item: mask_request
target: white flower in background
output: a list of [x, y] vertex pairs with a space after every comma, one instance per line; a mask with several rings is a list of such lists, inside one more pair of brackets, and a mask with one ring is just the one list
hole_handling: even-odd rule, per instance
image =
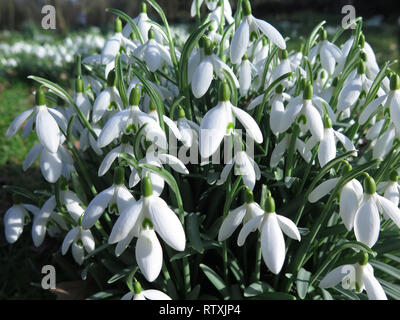
[[230, 5], [229, 0], [224, 0], [224, 9], [223, 13], [222, 10], [221, 3], [218, 1], [211, 1], [215, 4], [212, 6], [216, 9], [211, 10], [210, 8], [208, 9], [212, 11], [211, 12], [209, 16], [209, 19], [212, 20], [219, 26], [221, 22], [222, 16], [223, 15], [226, 21], [229, 25], [233, 23], [234, 19], [232, 15], [232, 10]]
[[238, 69], [239, 91], [241, 96], [243, 96], [247, 95], [252, 83], [252, 75], [257, 73], [257, 72], [254, 66], [248, 59], [246, 54], [242, 57], [242, 62], [239, 64]]
[[234, 174], [242, 176], [244, 184], [251, 190], [254, 188], [256, 181], [261, 178], [261, 172], [259, 167], [255, 161], [244, 151], [240, 151], [227, 163], [221, 173], [220, 179], [216, 183], [217, 185], [221, 185], [225, 183], [230, 172], [233, 167], [234, 169]]
[[[80, 135], [80, 148], [82, 151], [86, 151], [90, 148], [92, 148], [94, 152], [98, 155], [102, 155], [104, 153], [98, 145], [98, 138], [96, 141], [96, 139], [89, 130], [89, 129], [85, 127], [81, 132]], [[93, 131], [95, 132], [97, 136], [99, 136], [102, 130], [100, 126], [96, 124], [92, 124]]]
[[64, 256], [72, 245], [72, 253], [73, 257], [77, 264], [82, 265], [84, 260], [85, 252], [90, 253], [95, 250], [95, 242], [92, 234], [90, 230], [85, 230], [80, 226], [76, 226], [69, 231], [66, 235], [62, 244], [61, 252]]
[[230, 211], [224, 220], [219, 230], [218, 237], [218, 241], [223, 241], [229, 238], [241, 223], [245, 224], [252, 219], [256, 217], [264, 214], [264, 212], [258, 204], [254, 200], [252, 191], [250, 189], [246, 188], [244, 193], [245, 197], [245, 203], [237, 208]]
[[98, 220], [103, 213], [108, 209], [109, 212], [121, 213], [129, 204], [135, 202], [134, 198], [124, 184], [124, 167], [117, 167], [114, 171], [114, 181], [113, 185], [96, 195], [93, 199], [89, 204], [83, 215], [82, 222], [82, 226], [84, 229], [88, 229], [92, 227]]
[[134, 287], [134, 291], [131, 291], [127, 293], [122, 297], [121, 296], [121, 300], [172, 300], [170, 297], [161, 291], [152, 289], [144, 290], [143, 291], [141, 285], [135, 278]]
[[359, 262], [354, 264], [348, 264], [337, 267], [328, 273], [320, 282], [319, 287], [324, 289], [333, 287], [341, 282], [344, 289], [355, 290], [357, 294], [365, 290], [370, 301], [371, 300], [387, 300], [386, 294], [378, 281], [375, 277], [373, 267], [368, 262], [368, 254], [362, 252], [359, 256]]
[[154, 143], [159, 147], [163, 149], [168, 149], [168, 144], [165, 133], [163, 131], [156, 120], [155, 120], [149, 115], [141, 111], [139, 107], [140, 97], [140, 89], [136, 87], [130, 91], [129, 107], [126, 109], [115, 114], [110, 118], [109, 118], [99, 136], [97, 144], [101, 148], [106, 146], [122, 135], [127, 135], [133, 133], [135, 133], [145, 124], [144, 131], [146, 138]]
[[[323, 136], [318, 147], [318, 156], [319, 162], [321, 167], [325, 166], [328, 162], [336, 158], [336, 145], [338, 141], [342, 144], [346, 151], [354, 151], [352, 155], [357, 156], [357, 152], [354, 145], [348, 137], [332, 128], [332, 122], [326, 113], [324, 116], [324, 131]], [[317, 137], [311, 136], [307, 142], [305, 148], [310, 151], [317, 145], [318, 141]]]
[[154, 72], [161, 69], [164, 63], [170, 66], [172, 66], [171, 56], [167, 48], [163, 45], [158, 43], [155, 39], [155, 33], [152, 27], [151, 27], [148, 33], [148, 41], [146, 42], [135, 50], [134, 55], [139, 59], [145, 62], [150, 71]]
[[386, 155], [391, 151], [394, 141], [396, 137], [399, 138], [400, 136], [399, 132], [396, 128], [393, 122], [390, 119], [389, 125], [386, 131], [380, 135], [377, 139], [375, 144], [373, 147], [373, 159], [379, 159], [383, 160]]
[[[153, 165], [157, 167], [162, 168], [164, 164], [168, 164], [173, 170], [181, 174], [188, 174], [189, 172], [183, 162], [176, 157], [172, 155], [165, 153], [165, 151], [156, 151], [156, 147], [155, 149], [154, 146], [148, 148], [145, 157], [139, 161], [139, 164], [146, 164]], [[148, 172], [147, 168], [142, 168], [141, 173], [142, 171], [141, 177], [144, 178], [147, 174], [152, 182], [153, 194], [158, 196], [162, 193], [164, 186], [164, 181], [163, 177], [157, 174], [152, 172]], [[135, 168], [131, 168], [131, 174], [129, 180], [129, 187], [131, 188], [135, 186], [141, 180], [139, 173]]]
[[320, 33], [320, 42], [312, 48], [311, 48], [308, 56], [311, 63], [314, 63], [317, 55], [319, 55], [322, 67], [327, 71], [329, 75], [333, 74], [335, 69], [336, 63], [340, 61], [342, 54], [341, 50], [335, 45], [327, 40], [327, 34], [325, 29], [321, 28]]
[[231, 68], [214, 54], [213, 55], [211, 42], [208, 38], [204, 40], [204, 56], [196, 68], [192, 77], [191, 78], [191, 86], [193, 94], [196, 98], [201, 98], [208, 90], [210, 86], [213, 79], [214, 71], [221, 80], [225, 79], [224, 71], [229, 73], [235, 83], [235, 85], [238, 89], [240, 86], [239, 82], [237, 79]]
[[[288, 149], [290, 145], [292, 134], [286, 134], [275, 146], [271, 155], [270, 162], [270, 167], [273, 168], [277, 166], [282, 159], [285, 153]], [[301, 139], [297, 138], [296, 137], [295, 145], [295, 149], [307, 163], [311, 161], [312, 155], [311, 151], [305, 148], [305, 144]]]
[[184, 111], [182, 107], [179, 107], [179, 110], [177, 124], [178, 129], [181, 135], [181, 137], [180, 141], [182, 142], [185, 147], [190, 148], [194, 145], [198, 145], [198, 136], [200, 129], [199, 125], [192, 121], [186, 118], [185, 112]]
[[[264, 89], [268, 88], [268, 86], [280, 77], [295, 70], [294, 68], [293, 70], [286, 50], [283, 50], [282, 53], [281, 59], [278, 64], [267, 77], [264, 87]], [[284, 87], [288, 87], [292, 82], [287, 78], [282, 81], [282, 83]], [[262, 76], [262, 73], [260, 73], [260, 76]]]
[[242, 21], [237, 30], [236, 30], [231, 43], [230, 54], [231, 62], [235, 64], [239, 63], [247, 50], [250, 39], [250, 34], [254, 32], [258, 33], [260, 31], [273, 43], [283, 50], [286, 49], [286, 44], [284, 39], [280, 33], [271, 25], [265, 21], [255, 18], [252, 14], [251, 10], [251, 6], [249, 0], [244, 0], [242, 4], [243, 6], [243, 16]]
[[39, 213], [39, 208], [33, 205], [29, 204], [23, 204], [20, 196], [14, 193], [13, 198], [13, 205], [5, 213], [3, 219], [5, 234], [6, 241], [11, 244], [16, 242], [22, 233], [25, 224], [27, 219], [29, 219], [29, 211], [35, 215]]
[[138, 237], [135, 250], [136, 260], [141, 271], [147, 280], [151, 282], [157, 278], [161, 270], [163, 259], [161, 246], [155, 232], [170, 246], [179, 252], [185, 249], [186, 238], [184, 230], [180, 221], [174, 212], [168, 206], [164, 200], [153, 194], [151, 181], [149, 177], [143, 178], [143, 195], [140, 200], [131, 204], [122, 212], [113, 228], [108, 241], [109, 244], [117, 243], [116, 252], [117, 256], [125, 250], [134, 237]]
[[389, 181], [382, 182], [376, 187], [379, 191], [384, 193], [384, 197], [390, 201], [395, 205], [398, 206], [400, 198], [400, 186], [398, 182], [398, 178], [399, 178], [397, 173], [395, 170], [391, 172], [390, 179]]
[[122, 110], [123, 108], [123, 103], [116, 87], [116, 82], [117, 80], [116, 75], [114, 70], [109, 72], [107, 80], [107, 86], [96, 98], [93, 105], [92, 120], [95, 123], [99, 122], [107, 111]]
[[230, 100], [231, 91], [228, 84], [224, 81], [221, 85], [219, 91], [219, 100], [218, 104], [207, 112], [202, 121], [200, 127], [200, 142], [199, 140], [200, 153], [203, 158], [207, 158], [216, 152], [225, 135], [230, 135], [235, 127], [234, 125], [235, 121], [234, 116], [237, 117], [240, 122], [246, 130], [247, 134], [258, 143], [262, 143], [263, 139], [262, 133], [255, 120], [247, 113], [241, 109], [233, 106]]
[[[339, 199], [340, 197], [339, 205], [339, 214], [347, 230], [350, 231], [352, 230], [354, 223], [354, 218], [363, 198], [363, 189], [361, 183], [357, 179], [353, 179], [346, 183], [339, 192]], [[309, 202], [314, 203], [318, 201], [322, 198], [330, 193], [336, 186], [340, 179], [340, 177], [336, 178], [332, 178], [325, 181], [320, 184], [309, 194], [308, 199]], [[344, 173], [349, 172], [352, 168], [347, 162]]]
[[75, 92], [74, 101], [76, 105], [82, 112], [86, 119], [89, 120], [92, 107], [90, 101], [84, 92], [84, 83], [81, 77], [79, 75], [76, 81]]
[[48, 151], [43, 145], [39, 143], [32, 148], [27, 155], [25, 159], [22, 167], [24, 171], [31, 167], [40, 154], [40, 166], [41, 172], [44, 178], [50, 183], [54, 183], [63, 175], [67, 178], [69, 178], [69, 172], [72, 167], [74, 163], [71, 155], [66, 148], [62, 145], [59, 146], [58, 150], [54, 153]]
[[289, 219], [281, 215], [275, 213], [275, 202], [270, 193], [269, 194], [266, 201], [266, 207], [264, 213], [253, 218], [246, 223], [242, 228], [239, 234], [237, 242], [239, 246], [243, 245], [248, 235], [257, 229], [261, 232], [261, 248], [263, 260], [270, 271], [277, 275], [280, 272], [285, 260], [285, 243], [282, 231], [288, 236], [293, 239], [300, 241], [301, 237], [297, 226]]
[[[147, 16], [147, 6], [144, 0], [141, 4], [141, 11], [139, 15], [133, 19], [137, 26], [141, 36], [144, 42], [148, 42], [148, 33], [151, 27], [154, 29], [155, 39], [158, 43], [162, 44], [164, 37], [161, 29], [157, 26], [151, 23], [151, 19]], [[133, 28], [130, 23], [127, 23], [122, 30], [122, 34], [127, 38], [132, 34]]]
[[389, 218], [400, 228], [400, 209], [389, 200], [376, 193], [376, 187], [374, 179], [367, 174], [364, 183], [364, 190], [363, 199], [354, 218], [354, 232], [357, 240], [365, 244], [370, 247], [374, 246], [378, 239], [380, 231], [380, 219], [379, 212], [382, 212], [385, 216]]
[[[62, 215], [57, 211], [55, 211], [57, 205], [55, 196], [51, 196], [44, 204], [40, 210], [35, 216], [33, 221], [32, 230], [32, 237], [34, 244], [36, 247], [40, 246], [43, 242], [45, 238], [46, 233], [50, 227], [54, 226], [54, 222], [58, 226], [67, 231], [67, 226]], [[82, 202], [75, 193], [65, 188], [65, 185], [63, 190], [60, 191], [60, 203], [66, 207], [67, 211], [74, 221], [78, 223], [80, 218], [85, 211], [82, 206]]]
[[60, 131], [59, 124], [65, 133], [67, 126], [66, 120], [61, 113], [53, 108], [48, 108], [46, 105], [44, 93], [40, 87], [36, 93], [36, 105], [35, 107], [25, 111], [14, 119], [7, 130], [6, 137], [9, 138], [13, 136], [29, 117], [34, 120], [30, 121], [30, 126], [27, 126], [28, 129], [32, 130], [34, 123], [38, 139], [45, 149], [51, 153], [56, 153], [60, 144], [61, 133]]

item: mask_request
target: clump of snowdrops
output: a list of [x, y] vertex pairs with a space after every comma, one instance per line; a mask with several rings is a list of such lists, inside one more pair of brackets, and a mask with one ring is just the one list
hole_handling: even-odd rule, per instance
[[[13, 244], [31, 224], [33, 243], [39, 247], [48, 236], [62, 240], [61, 254], [71, 254], [84, 279], [92, 276], [102, 289], [96, 298], [113, 296], [125, 299], [200, 299], [213, 297], [227, 299], [375, 299], [400, 298], [399, 276], [400, 222], [398, 172], [400, 165], [400, 79], [390, 68], [393, 61], [379, 67], [372, 49], [362, 34], [362, 18], [352, 21], [355, 30], [340, 28], [331, 39], [320, 22], [297, 51], [287, 51], [285, 38], [269, 23], [256, 17], [248, 0], [239, 1], [234, 16], [228, 1], [204, 1], [210, 11], [206, 17], [200, 17], [201, 1], [193, 1], [190, 14], [197, 19], [197, 26], [184, 43], [174, 40], [162, 8], [153, 0], [146, 0], [135, 20], [115, 8], [107, 11], [116, 15], [114, 34], [106, 41], [101, 53], [80, 59], [73, 93], [43, 78], [29, 77], [41, 84], [36, 93], [36, 104], [13, 120], [6, 134], [10, 138], [22, 127], [24, 136], [36, 131], [38, 142], [27, 155], [23, 165], [25, 171], [39, 158], [41, 171], [49, 186], [50, 197], [21, 187], [7, 187], [14, 195], [14, 204], [4, 215], [6, 239]], [[150, 8], [161, 17], [162, 24], [154, 22], [146, 12]]]

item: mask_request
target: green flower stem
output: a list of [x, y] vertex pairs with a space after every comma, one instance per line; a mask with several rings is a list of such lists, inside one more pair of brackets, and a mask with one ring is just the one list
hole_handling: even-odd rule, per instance
[[292, 132], [289, 145], [285, 171], [285, 177], [291, 177], [292, 175], [293, 166], [294, 162], [294, 157], [295, 151], [296, 145], [295, 147], [297, 137], [298, 137], [300, 130], [300, 126], [296, 123], [295, 122]]
[[390, 172], [394, 163], [395, 165], [400, 159], [400, 154], [397, 149], [400, 147], [400, 141], [395, 144], [395, 145], [392, 149], [392, 151], [389, 156], [386, 156], [384, 161], [382, 162], [378, 171], [376, 175], [376, 184], [378, 185], [382, 180], [388, 172]]
[[224, 0], [219, 0], [219, 1], [221, 8], [221, 17], [220, 21], [219, 30], [220, 34], [223, 34], [224, 30], [225, 21], [224, 10]]
[[262, 254], [261, 247], [261, 243], [260, 239], [257, 239], [256, 253], [255, 262], [255, 268], [254, 272], [253, 281], [251, 282], [255, 282], [260, 281], [261, 270]]

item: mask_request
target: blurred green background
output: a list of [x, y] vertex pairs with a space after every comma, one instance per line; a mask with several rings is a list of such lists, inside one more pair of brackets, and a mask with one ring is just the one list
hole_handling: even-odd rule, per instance
[[[49, 43], [63, 46], [70, 37], [74, 45], [75, 37], [83, 37], [91, 26], [97, 26], [88, 31], [100, 39], [106, 37], [112, 29], [112, 23], [114, 16], [105, 12], [105, 8], [111, 7], [123, 10], [134, 17], [138, 14], [140, 2], [124, 0], [70, 1], [0, 0], [0, 186], [11, 185], [23, 186], [32, 190], [46, 188], [37, 165], [26, 172], [22, 171], [21, 165], [27, 153], [35, 142], [34, 133], [24, 140], [19, 132], [13, 139], [5, 139], [6, 128], [18, 114], [34, 105], [34, 83], [26, 78], [30, 74], [43, 76], [68, 87], [71, 83], [70, 79], [73, 74], [73, 60], [54, 68], [52, 58], [47, 58], [39, 64], [33, 56], [29, 58], [21, 57], [22, 62], [14, 67], [5, 53], [3, 48], [19, 43], [33, 44], [44, 46]], [[344, 16], [341, 12], [342, 5], [351, 4], [355, 6], [357, 16], [363, 16], [364, 20], [363, 30], [367, 40], [373, 48], [380, 66], [386, 61], [400, 58], [399, 43], [400, 38], [399, 17], [394, 1], [280, 1], [252, 0], [253, 12], [256, 17], [265, 19], [278, 28], [283, 35], [289, 37], [288, 46], [289, 50], [299, 50], [302, 37], [307, 37], [312, 29], [323, 20], [327, 20], [326, 29], [331, 36], [340, 25]], [[33, 246], [30, 236], [30, 230], [26, 229], [17, 243], [11, 246], [6, 243], [3, 232], [2, 218], [0, 224], [0, 299], [55, 299], [54, 295], [41, 289], [39, 285], [41, 276], [37, 266], [57, 263], [64, 266], [69, 262], [59, 260], [59, 256], [52, 254], [60, 243], [47, 243], [38, 249]], [[194, 21], [189, 15], [191, 1], [158, 0], [172, 25], [191, 25]], [[57, 30], [41, 30], [40, 23], [42, 18], [41, 9], [44, 4], [56, 5], [57, 16]], [[10, 193], [0, 188], [0, 217], [12, 205]], [[349, 30], [341, 36], [339, 43], [343, 43], [350, 34]], [[158, 21], [157, 15], [149, 8], [149, 16]], [[400, 72], [400, 67], [397, 63], [392, 69]], [[73, 280], [74, 275], [66, 276], [64, 280]], [[231, 1], [234, 10], [236, 1]], [[204, 4], [201, 12], [206, 13]]]

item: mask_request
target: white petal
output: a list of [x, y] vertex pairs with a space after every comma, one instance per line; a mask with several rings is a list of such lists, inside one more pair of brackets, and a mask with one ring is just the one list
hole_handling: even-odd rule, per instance
[[333, 178], [325, 181], [316, 187], [310, 194], [308, 198], [308, 202], [314, 203], [329, 193], [337, 184], [339, 180], [339, 178]]
[[140, 200], [134, 203], [133, 203], [122, 212], [114, 225], [111, 233], [108, 240], [108, 243], [111, 244], [118, 242], [126, 238], [135, 225], [142, 210], [143, 201]]
[[362, 88], [361, 78], [357, 76], [356, 77], [347, 83], [339, 95], [338, 102], [337, 110], [342, 111], [353, 106], [356, 102], [361, 92]]
[[[127, 293], [123, 296], [122, 296], [120, 300], [132, 300], [134, 294], [133, 292], [129, 292]], [[129, 25], [129, 24], [130, 23], [126, 24]]]
[[369, 300], [387, 300], [387, 297], [382, 287], [378, 281], [370, 271], [368, 268], [364, 268], [363, 279], [364, 284]]
[[60, 142], [60, 131], [57, 123], [53, 117], [49, 113], [46, 108], [45, 108], [38, 111], [36, 118], [36, 130], [38, 138], [41, 143], [48, 151], [53, 153], [57, 152]]
[[180, 160], [174, 156], [167, 154], [161, 153], [160, 155], [159, 153], [159, 158], [162, 163], [167, 164], [176, 171], [182, 174], [188, 174], [189, 172], [188, 170], [181, 160]]
[[101, 54], [102, 60], [102, 64], [106, 64], [114, 60], [120, 48], [120, 37], [117, 35], [113, 35], [112, 37], [107, 40], [102, 50]]
[[322, 140], [324, 133], [324, 128], [322, 120], [320, 115], [316, 108], [310, 103], [306, 101], [303, 108], [305, 109], [304, 112], [307, 119], [307, 125], [312, 134], [320, 141]]
[[354, 151], [356, 150], [354, 145], [348, 137], [347, 137], [343, 134], [339, 132], [334, 130], [334, 133], [336, 137], [341, 143], [344, 147], [346, 151], [350, 151], [354, 150]]
[[62, 161], [58, 152], [54, 153], [48, 152], [48, 150], [47, 149], [43, 149], [41, 154], [40, 161], [40, 166], [42, 174], [47, 181], [51, 183], [55, 183], [61, 175], [62, 171]]
[[392, 219], [395, 224], [400, 228], [400, 209], [394, 204], [389, 200], [377, 194], [376, 196], [380, 207], [381, 207], [383, 212], [391, 219]]
[[78, 198], [76, 194], [69, 190], [66, 190], [61, 192], [62, 201], [65, 206], [66, 206], [68, 212], [75, 221], [78, 222], [80, 217], [84, 212], [84, 210], [80, 204], [82, 201]]
[[400, 128], [400, 97], [399, 90], [396, 90], [394, 93], [392, 98], [390, 102], [390, 111], [391, 119], [394, 123], [397, 129], [399, 130]]
[[320, 51], [321, 64], [324, 69], [330, 74], [333, 74], [335, 66], [335, 62], [336, 64], [335, 58], [327, 47], [323, 42]]
[[354, 224], [354, 230], [357, 241], [359, 241], [371, 247], [375, 244], [378, 239], [379, 234], [380, 230], [380, 219], [378, 209], [376, 205], [372, 196], [369, 196], [368, 199], [364, 200], [356, 214]]
[[285, 244], [282, 232], [279, 226], [278, 220], [275, 213], [271, 213], [266, 216], [261, 232], [261, 245], [262, 255], [265, 263], [272, 273], [273, 271], [274, 275], [279, 273], [284, 263], [285, 257]]
[[24, 223], [24, 219], [27, 212], [25, 210], [22, 206], [18, 205], [14, 205], [8, 209], [4, 216], [5, 236], [8, 243], [13, 243], [17, 241], [23, 231]]
[[106, 123], [99, 136], [97, 144], [100, 149], [106, 146], [111, 143], [114, 139], [118, 138], [125, 128], [124, 127], [129, 116], [129, 110], [125, 110], [112, 116]]
[[[353, 180], [344, 185], [340, 194], [340, 209], [339, 213], [347, 230], [350, 231], [353, 227], [354, 223], [355, 215], [359, 207], [360, 202], [361, 198], [360, 195], [354, 187]], [[356, 179], [355, 181], [359, 183]]]
[[270, 167], [274, 168], [275, 167], [278, 165], [287, 148], [289, 137], [288, 139], [288, 135], [285, 135], [285, 136], [275, 147], [271, 155], [270, 162]]
[[246, 51], [248, 46], [250, 33], [249, 29], [249, 25], [246, 18], [242, 20], [242, 21], [235, 33], [231, 43], [230, 51], [230, 55], [231, 61], [234, 64], [238, 64], [241, 60]]
[[62, 255], [65, 255], [67, 252], [72, 243], [76, 240], [79, 235], [79, 227], [75, 227], [69, 231], [65, 237], [62, 244], [62, 250], [61, 248]]
[[322, 288], [330, 288], [335, 286], [339, 283], [346, 277], [348, 277], [355, 272], [355, 269], [353, 265], [343, 265], [338, 267], [337, 267], [324, 276], [324, 277], [320, 282], [319, 287]]
[[129, 190], [123, 185], [118, 187], [117, 196], [117, 203], [118, 211], [121, 213], [129, 206], [135, 202], [136, 202], [135, 198], [134, 198]]
[[81, 240], [86, 251], [89, 253], [95, 250], [95, 242], [92, 234], [90, 230], [81, 230]]
[[246, 204], [243, 204], [243, 205], [229, 212], [227, 216], [224, 220], [219, 230], [218, 237], [218, 241], [223, 241], [230, 237], [237, 227], [241, 224], [246, 213]]
[[301, 239], [301, 237], [298, 229], [294, 222], [292, 221], [286, 217], [277, 214], [276, 216], [278, 221], [278, 223], [282, 231], [288, 236], [293, 239], [300, 241]]
[[230, 118], [229, 117], [228, 111], [224, 104], [220, 103], [215, 107], [208, 111], [204, 117], [201, 123], [200, 130], [200, 138], [199, 145], [200, 153], [203, 158], [207, 158], [216, 152], [223, 139], [225, 135]]
[[136, 259], [139, 267], [146, 279], [150, 282], [154, 281], [158, 276], [161, 270], [163, 261], [162, 250], [161, 246], [154, 231], [152, 230], [142, 230], [137, 241], [135, 251]]
[[197, 98], [199, 98], [203, 96], [207, 91], [212, 81], [213, 77], [213, 72], [214, 70], [213, 65], [210, 59], [206, 58], [202, 60], [202, 61], [197, 67], [192, 78], [191, 88], [192, 88], [193, 95]]
[[114, 193], [114, 188], [115, 190], [114, 184], [100, 193], [90, 202], [83, 216], [82, 221], [82, 228], [88, 229], [92, 227], [103, 213], [106, 209]]
[[325, 166], [329, 161], [333, 160], [336, 156], [336, 143], [334, 137], [334, 133], [332, 128], [329, 128], [324, 130], [324, 134], [323, 138], [320, 143], [318, 151], [318, 156], [319, 162], [321, 167]]
[[249, 135], [258, 143], [262, 143], [263, 142], [263, 138], [262, 133], [256, 121], [246, 112], [234, 106], [232, 106], [232, 110], [235, 115], [244, 127]]
[[286, 44], [284, 39], [277, 29], [275, 28], [270, 24], [265, 21], [259, 19], [253, 18], [259, 28], [267, 37], [269, 39], [282, 50], [286, 49]]
[[257, 229], [264, 218], [264, 215], [259, 215], [261, 216], [257, 216], [249, 220], [242, 228], [238, 236], [237, 242], [238, 246], [243, 246], [243, 245], [247, 238], [249, 234]]
[[174, 121], [169, 118], [168, 117], [164, 115], [163, 118], [164, 122], [168, 125], [169, 129], [173, 132], [174, 136], [179, 140], [183, 139], [182, 138], [181, 134], [177, 126]]
[[386, 94], [375, 99], [367, 105], [361, 113], [359, 118], [359, 122], [362, 126], [368, 120], [372, 113], [376, 112], [374, 111], [380, 106], [378, 105], [384, 104], [387, 98]]
[[264, 94], [260, 95], [253, 99], [250, 103], [247, 108], [247, 110], [251, 110], [253, 109], [260, 104], [261, 104], [264, 98]]
[[29, 167], [31, 167], [34, 162], [39, 155], [42, 151], [43, 150], [43, 146], [41, 144], [37, 144], [30, 150], [25, 159], [22, 167], [25, 172]]
[[143, 294], [147, 299], [152, 300], [172, 300], [169, 296], [159, 290], [149, 289], [150, 290], [146, 290], [142, 291]]
[[79, 245], [75, 242], [73, 242], [72, 245], [72, 254], [75, 261], [81, 266], [84, 260], [84, 250], [83, 246]]
[[107, 110], [110, 105], [111, 101], [111, 94], [110, 90], [105, 89], [107, 90], [104, 90], [97, 96], [95, 101], [93, 105], [92, 119], [94, 123], [96, 123], [102, 118], [104, 114]]
[[8, 128], [6, 133], [6, 137], [9, 138], [13, 136], [19, 129], [32, 113], [33, 112], [33, 108], [30, 109], [25, 111], [20, 114], [13, 120]]
[[242, 96], [246, 95], [251, 85], [251, 79], [252, 81], [251, 74], [251, 70], [250, 63], [248, 60], [244, 60], [246, 61], [243, 61], [238, 70], [239, 75], [240, 91], [241, 96]]
[[154, 72], [160, 68], [162, 62], [160, 52], [157, 46], [153, 44], [147, 44], [145, 52], [144, 59], [148, 67], [151, 72]]
[[233, 164], [232, 160], [230, 160], [224, 167], [221, 173], [220, 178], [216, 183], [217, 185], [221, 185], [225, 183], [231, 170], [232, 170]]
[[395, 138], [395, 128], [391, 127], [379, 137], [373, 149], [373, 158], [376, 159], [383, 159], [389, 152], [392, 146], [393, 142]]
[[186, 239], [184, 230], [180, 221], [176, 214], [169, 208], [166, 202], [162, 199], [156, 196], [152, 196], [149, 200], [149, 214], [152, 221], [154, 225], [154, 228], [164, 241], [173, 248], [178, 251], [183, 251], [185, 248]]
[[122, 149], [121, 145], [111, 150], [104, 158], [99, 167], [98, 174], [98, 176], [102, 176], [108, 171], [115, 160], [120, 154]]

